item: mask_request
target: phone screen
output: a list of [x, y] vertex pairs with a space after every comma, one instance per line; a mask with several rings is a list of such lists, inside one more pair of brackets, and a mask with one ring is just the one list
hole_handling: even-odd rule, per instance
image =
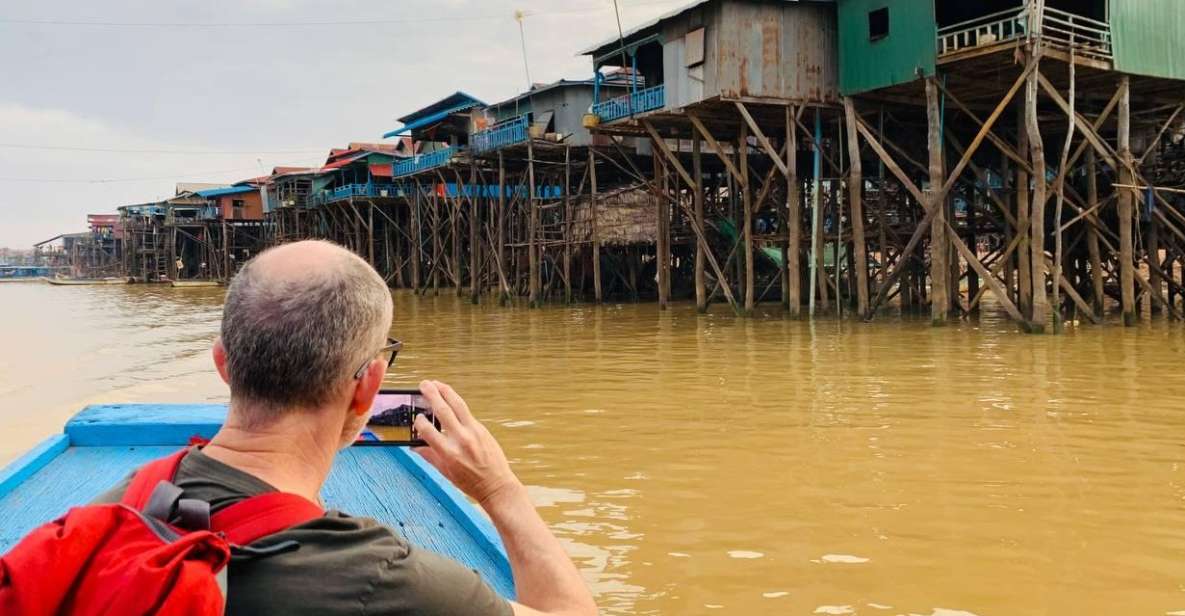
[[424, 415], [439, 427], [439, 423], [432, 417], [431, 408], [420, 392], [415, 390], [399, 391], [383, 390], [377, 395], [372, 406], [366, 430], [357, 444], [364, 445], [419, 446], [426, 445], [420, 438], [414, 426], [414, 419], [419, 415]]

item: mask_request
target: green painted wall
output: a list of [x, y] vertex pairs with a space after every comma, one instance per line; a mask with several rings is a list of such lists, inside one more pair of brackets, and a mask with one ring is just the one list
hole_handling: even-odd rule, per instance
[[1180, 0], [1109, 0], [1116, 71], [1133, 74], [1178, 79], [1185, 79], [1185, 3]]
[[[926, 76], [935, 74], [937, 28], [934, 13], [934, 0], [838, 0], [840, 87], [842, 95], [855, 94], [917, 80], [916, 70], [920, 67]], [[874, 41], [869, 38], [869, 12], [884, 7], [889, 7], [889, 35]], [[1180, 0], [1160, 0], [1171, 2]]]

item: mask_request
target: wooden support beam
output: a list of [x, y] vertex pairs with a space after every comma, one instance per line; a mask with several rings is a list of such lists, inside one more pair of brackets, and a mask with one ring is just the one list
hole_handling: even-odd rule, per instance
[[944, 190], [932, 190], [928, 197], [928, 204], [926, 209], [934, 213], [931, 220], [930, 259], [931, 297], [931, 317], [934, 324], [944, 324], [949, 317], [951, 297], [948, 286], [950, 281], [948, 260], [949, 252], [949, 241], [946, 231], [945, 192], [950, 187], [945, 183], [943, 171], [945, 165], [941, 125], [942, 115], [935, 78], [926, 78], [927, 117], [928, 121], [928, 145], [930, 169], [930, 187], [942, 186]]
[[1069, 69], [1069, 93], [1070, 113], [1068, 113], [1068, 126], [1060, 160], [1057, 181], [1057, 193], [1054, 219], [1055, 227], [1055, 245], [1053, 263], [1053, 298], [1052, 303], [1055, 333], [1062, 333], [1064, 322], [1061, 312], [1060, 290], [1061, 286], [1060, 282], [1063, 278], [1063, 238], [1064, 232], [1062, 226], [1064, 202], [1065, 202], [1064, 187], [1068, 172], [1070, 152], [1076, 127], [1077, 116], [1076, 112], [1076, 68], [1074, 60], [1074, 50], [1071, 48], [1071, 60], [1068, 64]]
[[[710, 248], [702, 225], [696, 220], [693, 212], [688, 211], [688, 206], [680, 200], [676, 200], [676, 205], [684, 210], [685, 214], [691, 219], [692, 228], [698, 243], [714, 273], [728, 301], [735, 311], [739, 311], [740, 309], [729, 285], [728, 281]], [[663, 140], [659, 139], [655, 143], [657, 149], [676, 170], [681, 176], [688, 177], [682, 165]], [[642, 123], [645, 128], [649, 123], [643, 119]], [[649, 186], [650, 182], [643, 180]], [[663, 195], [669, 199], [669, 195]], [[654, 130], [651, 125], [650, 130]]]
[[789, 174], [788, 166], [781, 159], [780, 154], [776, 151], [742, 102], [736, 100], [735, 104], [742, 117], [755, 138], [774, 164], [781, 172], [784, 176]]
[[797, 125], [795, 119], [795, 111], [793, 106], [786, 106], [785, 111], [785, 137], [788, 175], [786, 175], [787, 193], [788, 240], [786, 250], [787, 290], [789, 316], [796, 318], [800, 317], [802, 304], [801, 291], [801, 266], [800, 262], [801, 250], [801, 201], [800, 186], [797, 171]]
[[[1046, 164], [1043, 141], [1038, 116], [1038, 83], [1040, 76], [1039, 70], [1029, 73], [1025, 102], [1025, 125], [1029, 140], [1032, 164], [1034, 172], [1032, 179], [1033, 188], [1032, 211], [1030, 233], [1030, 260], [1032, 271], [1033, 298], [1030, 330], [1034, 333], [1043, 333], [1048, 317], [1047, 313], [1048, 301], [1046, 295], [1046, 261], [1044, 257], [1044, 239], [1045, 207], [1047, 191]], [[1039, 58], [1030, 58], [1029, 63], [1035, 67], [1039, 62]]]
[[865, 240], [864, 217], [862, 199], [864, 182], [858, 132], [854, 104], [850, 97], [845, 97], [844, 101], [849, 157], [849, 198], [850, 216], [852, 223], [852, 239], [854, 246], [854, 262], [856, 277], [857, 313], [863, 315], [867, 313], [869, 304], [868, 291], [868, 274], [867, 245]]
[[747, 317], [752, 314], [755, 302], [755, 274], [752, 230], [753, 224], [752, 217], [751, 188], [749, 180], [748, 151], [748, 129], [747, 125], [741, 125], [737, 143], [740, 170], [742, 179], [741, 184], [742, 206], [742, 231], [745, 274], [744, 279], [744, 313]]
[[602, 276], [601, 271], [601, 245], [598, 222], [598, 187], [596, 171], [596, 163], [593, 151], [590, 146], [588, 153], [588, 164], [590, 179], [590, 215], [594, 288], [594, 300], [598, 304], [603, 302]]
[[[701, 139], [697, 136], [692, 138], [692, 177], [691, 188], [693, 196], [693, 213], [695, 226], [702, 229], [704, 225], [704, 192], [701, 149], [702, 145]], [[706, 313], [708, 305], [705, 276], [705, 248], [697, 241], [694, 260], [694, 281], [697, 312]]]
[[708, 130], [701, 120], [694, 113], [688, 112], [686, 114], [691, 123], [717, 155], [728, 171], [738, 183], [742, 182], [740, 171], [733, 163], [730, 158], [724, 150], [722, 146]]
[[[1092, 286], [1092, 304], [1095, 312], [1102, 314], [1105, 306], [1105, 289], [1103, 275], [1101, 254], [1099, 246], [1099, 235], [1094, 225], [1085, 225], [1089, 259], [1089, 263]], [[1087, 190], [1088, 208], [1093, 209], [1098, 207], [1098, 197], [1096, 155], [1094, 151], [1087, 151]]]
[[528, 188], [529, 192], [527, 197], [528, 219], [528, 258], [529, 262], [528, 293], [528, 299], [530, 307], [535, 308], [540, 307], [541, 297], [540, 247], [538, 241], [539, 209], [536, 192], [535, 163], [532, 139], [527, 139], [528, 161]]
[[1023, 323], [1025, 319], [1010, 298], [1006, 290], [996, 278], [983, 264], [975, 254], [965, 245], [949, 222], [944, 219], [941, 221], [948, 231], [951, 242], [973, 270], [977, 272], [1011, 317], [1015, 320]]
[[[1118, 210], [1120, 238], [1120, 280], [1123, 321], [1126, 326], [1135, 326], [1138, 321], [1135, 303], [1135, 279], [1133, 225], [1133, 195], [1130, 189], [1121, 189], [1118, 193]], [[1121, 75], [1119, 86], [1121, 93], [1118, 115], [1118, 156], [1121, 161], [1118, 167], [1120, 184], [1134, 184], [1130, 138], [1131, 115], [1130, 78], [1126, 75]], [[1105, 155], [1105, 151], [1100, 151], [1100, 155]]]
[[470, 178], [469, 182], [470, 194], [468, 199], [469, 209], [469, 247], [470, 251], [469, 260], [470, 302], [475, 305], [479, 303], [480, 299], [482, 274], [481, 269], [481, 258], [479, 227], [479, 204], [481, 197], [478, 190], [476, 164], [471, 162], [470, 167]]
[[564, 145], [564, 180], [563, 184], [564, 232], [564, 249], [562, 263], [564, 282], [565, 303], [571, 303], [573, 298], [571, 279], [571, 265], [573, 244], [572, 231], [572, 206], [570, 196], [571, 157], [570, 146]]

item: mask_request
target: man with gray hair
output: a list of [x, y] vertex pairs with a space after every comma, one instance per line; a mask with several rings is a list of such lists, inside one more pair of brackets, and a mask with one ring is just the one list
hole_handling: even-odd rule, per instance
[[[270, 249], [244, 265], [229, 287], [220, 335], [212, 352], [218, 372], [230, 387], [231, 401], [226, 423], [204, 448], [191, 450], [182, 460], [174, 481], [187, 498], [210, 502], [213, 512], [255, 495], [277, 491], [299, 495], [316, 503], [337, 452], [353, 443], [363, 429], [389, 363], [378, 355], [395, 351], [386, 338], [394, 314], [390, 293], [381, 277], [363, 259], [329, 242], [305, 241]], [[429, 380], [419, 385], [442, 429], [419, 416], [416, 426], [428, 446], [417, 451], [490, 515], [508, 551], [519, 602], [502, 600], [473, 570], [414, 545], [377, 521], [336, 512], [264, 538], [250, 546], [262, 550], [289, 542], [299, 543], [299, 549], [231, 563], [227, 614], [259, 614], [592, 615], [597, 609], [577, 570], [538, 515], [498, 444], [450, 386]], [[118, 502], [127, 482], [101, 497], [100, 502]]]

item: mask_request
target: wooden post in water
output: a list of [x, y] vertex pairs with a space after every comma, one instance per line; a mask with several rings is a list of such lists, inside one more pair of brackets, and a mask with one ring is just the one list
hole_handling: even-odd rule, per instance
[[[1019, 308], [1028, 320], [1032, 315], [1032, 296], [1033, 290], [1030, 260], [1030, 190], [1031, 182], [1026, 166], [1017, 164], [1016, 175], [1017, 232], [1022, 236], [1017, 251], [1017, 276]], [[1025, 105], [1023, 101], [1017, 104], [1017, 126], [1018, 142], [1017, 151], [1023, 158], [1029, 151], [1029, 136], [1026, 128]]]
[[527, 141], [528, 163], [528, 244], [529, 278], [528, 284], [529, 290], [529, 307], [536, 308], [540, 306], [541, 295], [540, 249], [537, 236], [537, 229], [539, 222], [539, 210], [536, 195], [535, 166], [534, 153], [532, 141], [529, 137]]
[[421, 195], [417, 187], [409, 203], [409, 215], [411, 226], [409, 249], [411, 288], [418, 293], [421, 281], [422, 248], [421, 233]]
[[440, 216], [439, 197], [434, 188], [431, 199], [433, 250], [432, 258], [431, 283], [434, 295], [439, 294], [439, 285], [440, 263], [443, 251], [440, 235], [440, 227], [439, 220]]
[[479, 227], [479, 210], [480, 192], [477, 183], [476, 162], [470, 161], [470, 177], [468, 189], [470, 194], [468, 199], [469, 213], [469, 241], [470, 253], [469, 257], [470, 299], [472, 304], [479, 304], [481, 285], [481, 269]]
[[600, 304], [603, 300], [603, 295], [600, 256], [600, 240], [598, 222], [598, 189], [594, 151], [590, 145], [588, 152], [588, 160], [591, 190], [590, 195], [590, 206], [592, 253], [594, 286], [594, 296], [596, 303]]
[[670, 254], [669, 249], [669, 216], [668, 189], [665, 164], [660, 158], [660, 145], [655, 141], [652, 145], [652, 158], [655, 178], [654, 185], [657, 223], [656, 260], [658, 296], [659, 308], [664, 310], [668, 307], [669, 297]]
[[[1045, 208], [1047, 192], [1046, 163], [1038, 115], [1038, 85], [1039, 69], [1030, 72], [1026, 89], [1025, 107], [1026, 129], [1028, 134], [1033, 172], [1033, 189], [1030, 237], [1030, 262], [1032, 269], [1032, 311], [1030, 329], [1033, 333], [1043, 333], [1048, 319], [1046, 289], [1046, 277], [1047, 267], [1044, 254], [1045, 222]], [[1037, 62], [1040, 58], [1032, 58], [1030, 62]]]
[[[505, 245], [506, 213], [506, 201], [505, 196], [506, 192], [505, 171], [503, 153], [499, 149], [498, 156], [498, 201], [496, 217], [496, 243], [497, 261], [501, 270], [507, 270]], [[511, 298], [504, 285], [502, 295], [502, 304], [510, 303]]]
[[[1117, 205], [1120, 237], [1120, 279], [1123, 320], [1125, 326], [1135, 326], [1139, 320], [1136, 310], [1133, 226], [1133, 188], [1119, 188]], [[1119, 183], [1128, 186], [1134, 186], [1134, 177], [1132, 171], [1133, 159], [1130, 140], [1131, 110], [1130, 93], [1130, 79], [1126, 74], [1120, 77], [1120, 102], [1118, 108], [1118, 131]]]
[[747, 123], [741, 123], [738, 141], [738, 149], [741, 190], [742, 198], [741, 202], [742, 214], [741, 221], [744, 252], [744, 307], [743, 314], [748, 317], [752, 314], [755, 303], [755, 272], [753, 260], [752, 213], [752, 196], [748, 160], [748, 139], [749, 131]]
[[570, 196], [570, 179], [571, 173], [570, 146], [565, 143], [564, 152], [565, 156], [564, 161], [563, 203], [564, 211], [564, 220], [563, 225], [564, 237], [563, 270], [565, 303], [572, 303], [571, 264], [573, 244], [572, 231], [572, 208]]
[[[693, 192], [693, 208], [695, 225], [699, 229], [704, 229], [704, 189], [700, 137], [692, 133], [692, 169], [694, 184], [691, 188]], [[705, 246], [700, 242], [696, 242], [696, 248], [694, 266], [694, 278], [697, 312], [702, 313], [707, 313], [708, 303], [705, 275]]]
[[864, 183], [858, 131], [856, 124], [856, 116], [853, 102], [850, 97], [844, 97], [850, 165], [849, 190], [850, 194], [850, 211], [854, 249], [854, 261], [856, 277], [857, 311], [862, 318], [868, 313], [868, 276], [862, 193]]
[[927, 198], [930, 202], [929, 207], [934, 213], [931, 219], [931, 240], [930, 244], [931, 264], [930, 272], [931, 286], [931, 309], [932, 323], [936, 325], [944, 324], [947, 320], [950, 312], [949, 275], [948, 257], [949, 251], [946, 235], [946, 211], [945, 200], [941, 187], [945, 184], [944, 169], [944, 156], [941, 121], [942, 121], [938, 90], [933, 78], [926, 78], [925, 85], [927, 100], [928, 138], [930, 189]]
[[792, 318], [800, 318], [802, 305], [801, 290], [801, 217], [801, 199], [799, 179], [797, 173], [797, 142], [796, 109], [794, 105], [785, 107], [785, 136], [787, 144], [787, 204], [788, 234], [786, 254], [788, 313]]
[[[1092, 286], [1092, 306], [1096, 314], [1102, 317], [1104, 313], [1105, 291], [1102, 263], [1098, 231], [1096, 226], [1086, 221], [1086, 236], [1089, 255], [1090, 271]], [[1096, 159], [1096, 154], [1092, 147], [1086, 150], [1087, 162], [1087, 207], [1092, 210], [1098, 206], [1098, 193]]]

